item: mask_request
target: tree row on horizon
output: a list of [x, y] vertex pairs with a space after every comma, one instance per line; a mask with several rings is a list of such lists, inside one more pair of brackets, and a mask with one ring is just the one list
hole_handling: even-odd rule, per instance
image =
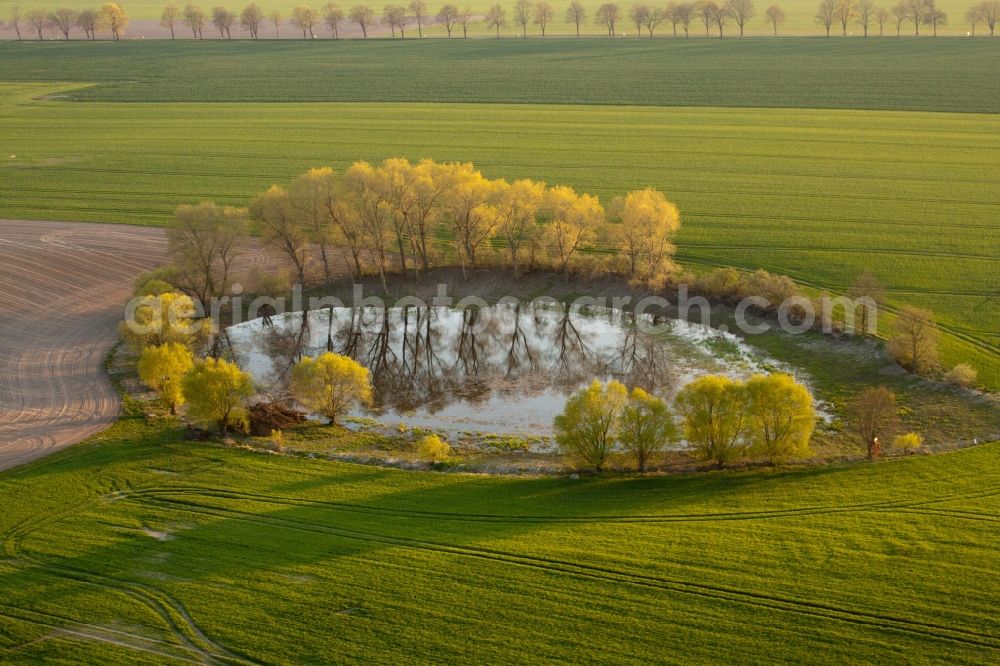
[[[376, 25], [389, 29], [393, 38], [405, 38], [407, 28], [415, 25], [418, 37], [423, 38], [426, 25], [443, 25], [449, 38], [460, 32], [467, 39], [470, 26], [483, 23], [500, 37], [502, 28], [510, 24], [518, 28], [518, 37], [528, 37], [529, 25], [536, 26], [538, 36], [545, 36], [557, 13], [549, 1], [516, 0], [509, 24], [507, 10], [499, 3], [492, 5], [482, 17], [471, 10], [447, 3], [433, 16], [424, 0], [412, 0], [406, 5], [386, 4], [379, 15], [370, 5], [354, 5], [346, 12], [335, 3], [327, 3], [319, 10], [305, 4], [295, 7], [287, 19], [278, 9], [266, 13], [257, 3], [251, 3], [238, 13], [218, 5], [209, 12], [194, 4], [167, 4], [159, 21], [174, 40], [182, 29], [190, 30], [194, 39], [203, 39], [204, 28], [211, 23], [221, 38], [232, 39], [232, 30], [239, 25], [252, 39], [258, 39], [266, 22], [272, 24], [277, 38], [283, 25], [291, 25], [301, 32], [304, 39], [316, 39], [318, 27], [326, 26], [332, 38], [337, 39], [345, 22], [357, 26], [365, 39]], [[706, 37], [715, 32], [724, 38], [726, 26], [734, 22], [742, 37], [749, 21], [758, 15], [753, 0], [697, 0], [693, 2], [669, 2], [664, 8], [638, 2], [623, 10], [619, 3], [604, 3], [594, 12], [593, 23], [606, 31], [608, 37], [627, 36], [623, 26], [652, 38], [659, 27], [670, 25], [673, 36], [689, 36], [693, 25], [703, 25]], [[948, 15], [937, 7], [936, 0], [903, 0], [889, 7], [877, 6], [875, 0], [820, 0], [815, 19], [829, 37], [835, 25], [847, 37], [849, 25], [860, 26], [865, 37], [877, 26], [880, 37], [895, 24], [896, 35], [900, 37], [904, 25], [913, 24], [914, 34], [919, 36], [921, 26], [929, 27], [935, 37], [939, 27], [948, 24]], [[97, 30], [108, 30], [117, 41], [129, 25], [128, 15], [118, 3], [109, 2], [97, 9], [71, 10], [64, 7], [51, 12], [37, 8], [22, 14], [18, 6], [12, 7], [5, 25], [23, 39], [22, 28], [32, 30], [40, 41], [48, 29], [68, 40], [74, 28], [82, 29], [87, 39], [96, 39]], [[974, 37], [977, 25], [985, 25], [993, 36], [1000, 13], [1000, 0], [986, 0], [969, 8], [964, 17]], [[574, 26], [577, 37], [589, 17], [582, 1], [571, 0], [565, 11], [564, 22]], [[776, 3], [765, 10], [762, 17], [776, 37], [788, 16]]]

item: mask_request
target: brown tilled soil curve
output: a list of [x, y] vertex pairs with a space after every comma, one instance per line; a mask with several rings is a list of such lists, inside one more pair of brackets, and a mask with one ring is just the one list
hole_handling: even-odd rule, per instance
[[107, 426], [119, 413], [119, 400], [102, 367], [107, 354], [117, 339], [117, 326], [137, 275], [165, 261], [166, 244], [163, 229], [82, 223], [0, 220], [0, 470], [15, 466], [77, 442]]

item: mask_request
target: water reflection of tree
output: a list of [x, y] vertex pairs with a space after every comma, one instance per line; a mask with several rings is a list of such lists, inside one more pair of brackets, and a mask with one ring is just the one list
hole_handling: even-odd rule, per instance
[[310, 341], [310, 321], [309, 312], [303, 312], [286, 315], [280, 324], [262, 328], [261, 349], [272, 361], [272, 372], [268, 382], [281, 394], [287, 387], [291, 369], [302, 357], [308, 348]]
[[274, 378], [286, 381], [290, 369], [305, 353], [321, 353], [324, 349], [349, 356], [370, 369], [377, 407], [404, 412], [420, 407], [434, 412], [459, 400], [475, 403], [485, 401], [497, 391], [524, 395], [533, 390], [554, 387], [569, 391], [595, 377], [612, 377], [631, 385], [657, 392], [670, 378], [670, 357], [662, 341], [637, 331], [634, 324], [599, 326], [568, 307], [534, 310], [518, 305], [457, 310], [413, 305], [395, 309], [349, 308], [330, 309], [326, 321], [318, 319], [316, 344], [310, 347], [308, 318], [296, 317], [263, 332], [263, 351], [274, 360]]
[[628, 386], [640, 387], [649, 392], [661, 392], [672, 385], [675, 380], [671, 357], [667, 347], [662, 340], [638, 330], [635, 325], [626, 327], [620, 353], [607, 374]]

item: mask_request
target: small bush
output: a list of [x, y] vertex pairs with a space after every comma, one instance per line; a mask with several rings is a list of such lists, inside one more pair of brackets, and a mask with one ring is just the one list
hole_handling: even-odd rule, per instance
[[922, 446], [923, 440], [922, 436], [916, 433], [906, 433], [895, 438], [893, 442], [894, 447], [908, 454], [911, 454], [917, 451]]
[[417, 444], [417, 451], [420, 459], [430, 463], [439, 463], [447, 459], [451, 452], [450, 446], [437, 435], [432, 434], [421, 439]]
[[947, 373], [944, 378], [947, 383], [957, 386], [967, 388], [973, 387], [976, 383], [977, 379], [977, 372], [972, 366], [962, 363], [955, 366]]

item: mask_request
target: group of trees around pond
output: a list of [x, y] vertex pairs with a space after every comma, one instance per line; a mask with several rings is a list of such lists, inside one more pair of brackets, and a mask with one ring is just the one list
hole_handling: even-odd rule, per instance
[[[690, 382], [678, 392], [673, 405], [636, 387], [630, 391], [616, 380], [603, 384], [597, 380], [568, 399], [564, 412], [554, 422], [556, 437], [560, 449], [585, 466], [601, 472], [616, 451], [629, 455], [638, 471], [645, 471], [650, 460], [664, 451], [676, 447], [682, 436], [693, 458], [720, 466], [739, 460], [760, 460], [771, 464], [810, 457], [809, 443], [817, 421], [810, 390], [786, 373], [767, 375], [755, 375], [743, 382], [724, 375], [705, 375]], [[884, 386], [861, 391], [849, 407], [848, 422], [870, 460], [884, 455], [882, 442], [891, 440], [896, 449], [909, 454], [920, 448], [923, 438], [917, 433], [901, 434], [895, 395]]]
[[[543, 38], [556, 18], [556, 9], [547, 1], [516, 0], [509, 18], [506, 7], [494, 3], [484, 15], [447, 3], [434, 14], [423, 0], [413, 0], [407, 4], [384, 5], [380, 13], [368, 5], [354, 5], [345, 12], [337, 3], [327, 3], [318, 10], [306, 4], [295, 7], [287, 19], [280, 10], [266, 11], [254, 2], [237, 12], [218, 5], [209, 12], [194, 4], [164, 6], [160, 22], [174, 40], [181, 30], [189, 31], [194, 39], [203, 39], [205, 26], [211, 24], [222, 39], [231, 39], [234, 28], [242, 28], [251, 39], [258, 39], [268, 23], [274, 28], [274, 37], [280, 37], [282, 25], [292, 25], [307, 39], [314, 39], [322, 25], [338, 40], [344, 23], [356, 25], [366, 39], [374, 26], [389, 28], [393, 37], [405, 38], [407, 28], [415, 25], [418, 37], [424, 37], [424, 27], [435, 23], [444, 27], [449, 38], [460, 30], [463, 37], [468, 37], [469, 28], [482, 22], [499, 36], [502, 28], [512, 23], [524, 37], [533, 29]], [[736, 24], [740, 36], [758, 12], [752, 0], [698, 0], [694, 2], [670, 2], [663, 7], [639, 2], [626, 7], [615, 3], [604, 3], [597, 8], [592, 21], [612, 38], [634, 28], [636, 34], [652, 37], [659, 27], [669, 25], [674, 36], [691, 34], [692, 26], [704, 26], [705, 36], [716, 33], [723, 38], [727, 24]], [[912, 24], [915, 35], [919, 35], [921, 26], [929, 27], [935, 37], [939, 26], [947, 25], [948, 15], [937, 7], [935, 0], [903, 0], [889, 7], [878, 6], [874, 0], [821, 0], [815, 18], [829, 37], [835, 25], [846, 37], [850, 26], [858, 26], [866, 37], [877, 29], [880, 37], [893, 29], [898, 37], [906, 25]], [[36, 8], [23, 13], [17, 5], [11, 8], [6, 24], [22, 39], [22, 26], [42, 39], [47, 29], [68, 40], [74, 27], [83, 31], [86, 38], [96, 39], [97, 30], [108, 30], [117, 41], [130, 23], [126, 12], [118, 3], [106, 3], [98, 9], [73, 10], [62, 7], [53, 11]], [[985, 25], [993, 36], [1000, 9], [1000, 0], [987, 0], [969, 8], [964, 17], [974, 37], [977, 25]], [[577, 37], [591, 17], [581, 1], [572, 0], [565, 9], [564, 22], [574, 26]], [[788, 16], [776, 3], [762, 12], [761, 19], [776, 36]]]
[[[751, 274], [723, 267], [693, 276], [681, 270], [673, 260], [680, 219], [677, 207], [660, 192], [649, 188], [628, 193], [605, 205], [596, 197], [569, 187], [530, 180], [487, 179], [469, 163], [412, 162], [391, 157], [378, 166], [359, 161], [340, 174], [327, 167], [311, 169], [284, 186], [275, 185], [253, 198], [248, 208], [220, 206], [210, 202], [179, 206], [167, 229], [171, 266], [157, 274], [172, 289], [189, 295], [208, 312], [211, 299], [225, 297], [231, 281], [231, 268], [247, 245], [240, 241], [253, 232], [284, 258], [295, 280], [305, 287], [312, 268], [318, 263], [322, 282], [330, 284], [339, 277], [338, 263], [352, 282], [377, 274], [387, 294], [389, 274], [419, 280], [435, 267], [460, 266], [464, 275], [483, 267], [509, 269], [516, 278], [529, 271], [557, 271], [566, 277], [619, 275], [632, 286], [657, 292], [669, 285], [684, 285], [714, 301], [735, 304], [752, 297], [754, 311], [786, 317], [794, 325], [827, 333], [875, 334], [872, 316], [884, 300], [884, 289], [870, 272], [862, 272], [844, 295], [857, 305], [836, 306], [829, 294], [806, 292], [790, 278], [760, 270]], [[905, 305], [895, 314], [886, 345], [891, 356], [909, 371], [968, 387], [976, 384], [976, 370], [964, 363], [946, 371], [938, 360], [939, 331], [932, 311]], [[291, 290], [288, 279], [264, 278], [266, 295], [279, 296]]]
[[[671, 405], [662, 398], [613, 380], [604, 384], [597, 380], [568, 398], [563, 412], [554, 421], [555, 440], [570, 461], [603, 472], [613, 455], [627, 455], [641, 473], [664, 451], [678, 447], [682, 436], [692, 458], [720, 466], [739, 460], [762, 460], [771, 464], [809, 457], [809, 444], [817, 419], [810, 390], [787, 374], [754, 375], [744, 382], [722, 375], [704, 375], [683, 386]], [[166, 291], [146, 296], [135, 309], [136, 326], [122, 325], [123, 338], [138, 352], [138, 375], [172, 414], [185, 404], [187, 419], [202, 426], [218, 428], [222, 435], [248, 429], [249, 402], [259, 392], [251, 377], [236, 364], [219, 357], [196, 358], [212, 331], [194, 317], [194, 305], [187, 295]], [[335, 426], [351, 408], [372, 404], [373, 392], [370, 371], [350, 357], [326, 351], [314, 357], [304, 356], [291, 367], [289, 387], [292, 400]], [[898, 408], [894, 394], [883, 387], [862, 391], [848, 409], [847, 421], [871, 459], [883, 454], [882, 444], [899, 431]], [[417, 455], [429, 462], [440, 462], [449, 456], [450, 446], [434, 434], [416, 442]], [[908, 452], [920, 447], [922, 439], [915, 432], [896, 436], [894, 446]], [[280, 433], [271, 433], [280, 442]]]

